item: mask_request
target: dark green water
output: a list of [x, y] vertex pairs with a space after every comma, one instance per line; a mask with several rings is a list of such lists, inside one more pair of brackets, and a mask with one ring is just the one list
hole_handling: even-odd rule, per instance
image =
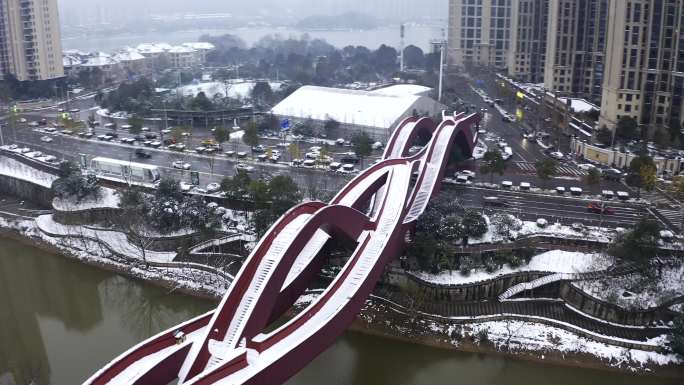
[[[28, 384], [32, 381], [36, 384], [74, 385], [80, 383], [105, 363], [141, 340], [162, 330], [210, 309], [214, 303], [176, 294], [168, 295], [166, 290], [69, 261], [5, 239], [0, 239], [0, 385]], [[288, 383], [288, 385], [418, 385], [449, 384], [482, 385], [586, 384], [619, 385], [683, 384], [684, 381], [645, 377], [637, 377], [609, 372], [533, 364], [497, 357], [440, 350], [352, 333], [348, 333]]]

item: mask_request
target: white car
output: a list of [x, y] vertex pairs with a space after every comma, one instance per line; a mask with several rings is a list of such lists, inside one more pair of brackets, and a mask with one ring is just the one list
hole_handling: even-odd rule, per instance
[[42, 159], [43, 161], [48, 163], [55, 162], [57, 159], [57, 157], [50, 155], [48, 155]]
[[53, 142], [53, 139], [51, 137], [47, 136], [44, 136], [40, 138], [41, 141], [45, 143], [49, 143]]
[[211, 183], [206, 186], [207, 193], [215, 193], [221, 190], [220, 184], [216, 183]]
[[254, 167], [247, 165], [243, 163], [238, 163], [235, 167], [238, 172], [244, 172], [248, 173], [253, 171], [254, 169]]
[[378, 150], [382, 148], [383, 148], [383, 144], [380, 142], [377, 142], [373, 143], [371, 147], [372, 147], [373, 150]]
[[472, 171], [468, 170], [462, 170], [456, 173], [456, 177], [463, 176], [470, 180], [474, 179], [476, 175], [476, 173]]
[[587, 171], [589, 171], [598, 167], [595, 166], [587, 163], [588, 164], [579, 164], [577, 167], [582, 170]]
[[184, 182], [180, 182], [180, 185], [181, 191], [186, 192], [188, 192], [192, 190], [194, 186], [191, 184]]
[[28, 157], [33, 158], [38, 158], [43, 156], [43, 153], [38, 151], [34, 151], [36, 152], [31, 152], [24, 154]]
[[557, 152], [552, 152], [548, 155], [551, 157], [558, 160], [562, 160], [564, 158], [564, 154], [561, 152], [555, 151]]
[[191, 169], [191, 165], [188, 163], [187, 163], [180, 161], [175, 161], [172, 163], [172, 167], [176, 169], [188, 170]]

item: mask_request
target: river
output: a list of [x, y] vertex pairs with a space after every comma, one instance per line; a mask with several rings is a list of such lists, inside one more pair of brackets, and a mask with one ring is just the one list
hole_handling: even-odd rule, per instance
[[[0, 238], [0, 371], [0, 385], [33, 384], [75, 385], [80, 383], [105, 363], [141, 340], [171, 326], [208, 310], [215, 305], [211, 302], [173, 293], [145, 283], [71, 261], [10, 240]], [[347, 332], [330, 348], [290, 381], [287, 385], [437, 385], [441, 384], [490, 385], [582, 384], [621, 385], [682, 384], [676, 380], [634, 376], [612, 372], [537, 364], [495, 356], [447, 351]]]
[[[64, 49], [76, 49], [88, 52], [93, 51], [109, 52], [128, 46], [134, 47], [142, 43], [164, 42], [174, 44], [197, 41], [200, 36], [206, 34], [214, 35], [231, 34], [238, 36], [249, 45], [253, 45], [266, 35], [277, 34], [285, 38], [292, 37], [298, 38], [303, 34], [307, 34], [312, 38], [320, 38], [339, 48], [349, 45], [362, 45], [374, 50], [382, 44], [399, 47], [400, 41], [399, 26], [387, 26], [368, 31], [354, 30], [333, 30], [307, 31], [283, 27], [269, 28], [208, 29], [186, 30], [167, 32], [150, 31], [142, 33], [118, 34], [106, 36], [80, 35], [64, 36], [62, 40]], [[405, 45], [413, 44], [426, 51], [430, 49], [430, 40], [442, 37], [442, 28], [438, 26], [408, 26], [406, 32]]]

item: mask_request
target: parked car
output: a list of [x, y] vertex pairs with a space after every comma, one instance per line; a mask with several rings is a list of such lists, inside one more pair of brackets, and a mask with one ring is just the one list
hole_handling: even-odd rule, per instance
[[49, 143], [53, 142], [53, 139], [51, 137], [47, 136], [44, 136], [40, 138], [41, 141], [45, 143]]
[[552, 152], [548, 155], [552, 158], [557, 160], [561, 160], [564, 158], [564, 154], [562, 152], [556, 151], [554, 152]]
[[461, 170], [457, 172], [455, 176], [458, 178], [459, 176], [463, 176], [470, 180], [474, 179], [476, 177], [476, 173], [470, 170]]
[[215, 193], [221, 190], [220, 184], [216, 183], [211, 183], [206, 186], [207, 193]]
[[172, 163], [172, 167], [176, 169], [189, 170], [191, 169], [191, 165], [188, 163], [180, 161], [175, 161]]
[[259, 145], [252, 147], [252, 152], [257, 153], [262, 153], [266, 151], [265, 147], [262, 145]]

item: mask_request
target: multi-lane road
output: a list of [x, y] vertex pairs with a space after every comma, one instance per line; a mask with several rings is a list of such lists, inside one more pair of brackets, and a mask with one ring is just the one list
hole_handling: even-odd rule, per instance
[[[645, 217], [653, 217], [646, 207], [620, 202], [615, 199], [604, 201], [605, 207], [609, 207], [615, 213], [601, 215], [601, 214], [589, 212], [586, 206], [593, 201], [586, 198], [560, 197], [513, 191], [481, 189], [476, 187], [456, 186], [452, 188], [458, 198], [461, 205], [467, 209], [485, 210], [487, 212], [499, 212], [511, 214], [523, 220], [533, 221], [544, 219], [551, 223], [559, 222], [565, 225], [571, 225], [575, 223], [581, 223], [586, 226], [594, 226], [631, 228], [636, 223]], [[485, 198], [497, 197], [501, 206], [485, 205]]]

